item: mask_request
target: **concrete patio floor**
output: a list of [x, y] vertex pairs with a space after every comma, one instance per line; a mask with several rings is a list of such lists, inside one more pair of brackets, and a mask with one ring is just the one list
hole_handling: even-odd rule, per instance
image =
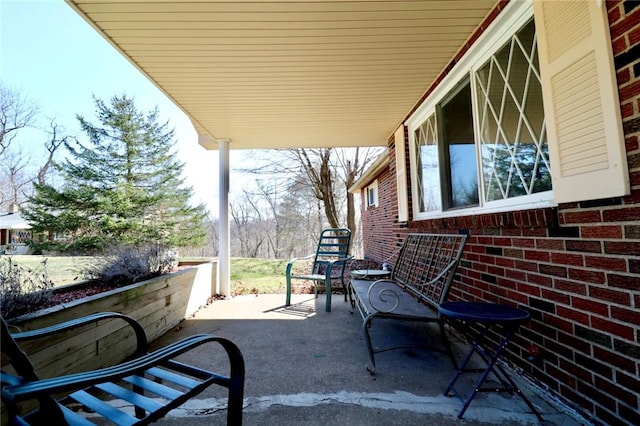
[[[376, 355], [376, 375], [370, 375], [365, 368], [368, 358], [361, 328], [362, 320], [358, 313], [351, 314], [341, 295], [333, 295], [333, 312], [324, 312], [324, 294], [317, 299], [310, 295], [293, 295], [292, 306], [284, 308], [284, 294], [244, 296], [214, 302], [154, 343], [154, 347], [162, 346], [192, 334], [209, 333], [228, 338], [239, 346], [245, 358], [246, 374], [243, 419], [245, 425], [403, 425], [496, 424], [507, 425], [540, 424], [519, 397], [503, 393], [479, 393], [460, 421], [457, 416], [462, 404], [458, 399], [444, 396], [443, 392], [454, 372], [449, 359], [443, 354], [417, 349], [400, 349]], [[226, 420], [224, 391], [212, 387], [158, 422], [163, 425], [187, 425], [224, 424]], [[583, 420], [518, 377], [517, 382], [543, 416], [546, 424], [567, 426], [585, 424]], [[379, 321], [371, 328], [374, 339], [395, 339], [428, 338], [428, 326], [408, 326], [395, 321]], [[214, 370], [222, 365], [221, 356], [211, 346], [186, 354], [187, 361]], [[468, 349], [466, 344], [454, 338], [455, 350], [459, 360]], [[469, 376], [466, 384], [470, 386], [476, 376]]]

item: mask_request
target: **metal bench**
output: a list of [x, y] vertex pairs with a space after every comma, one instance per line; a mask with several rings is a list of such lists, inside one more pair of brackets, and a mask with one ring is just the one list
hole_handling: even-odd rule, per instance
[[[241, 425], [245, 372], [242, 354], [236, 345], [227, 339], [206, 334], [195, 335], [147, 354], [147, 339], [143, 327], [132, 318], [118, 313], [104, 312], [33, 331], [11, 333], [4, 319], [0, 319], [3, 362], [1, 377], [2, 388], [1, 394], [9, 425], [50, 424], [91, 425], [96, 421], [101, 425], [106, 421], [120, 425], [143, 425], [156, 421], [214, 383], [228, 389], [227, 425]], [[136, 337], [136, 350], [132, 359], [117, 365], [91, 371], [50, 378], [39, 378], [26, 354], [22, 350], [16, 342], [37, 338], [47, 338], [58, 333], [71, 332], [89, 324], [122, 319], [129, 325]], [[178, 356], [207, 343], [220, 344], [225, 351], [229, 362], [228, 375], [222, 375], [176, 360]], [[135, 407], [133, 413], [111, 402], [115, 400], [124, 401]], [[81, 413], [91, 413], [90, 419]]]
[[435, 323], [439, 325], [442, 347], [434, 346], [423, 346], [448, 354], [455, 369], [457, 364], [444, 331], [444, 323], [438, 312], [438, 306], [446, 300], [468, 235], [426, 234], [408, 234], [394, 264], [390, 277], [374, 281], [359, 279], [350, 279], [349, 292], [352, 311], [357, 307], [363, 318], [363, 330], [370, 360], [367, 369], [372, 375], [375, 371], [375, 354], [389, 350], [423, 345], [406, 344], [387, 347], [373, 347], [369, 330], [374, 319], [384, 319]]

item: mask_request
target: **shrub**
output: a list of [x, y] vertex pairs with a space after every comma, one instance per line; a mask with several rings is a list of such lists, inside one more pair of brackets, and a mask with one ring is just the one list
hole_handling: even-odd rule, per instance
[[84, 269], [84, 278], [108, 285], [122, 286], [152, 278], [170, 272], [178, 266], [177, 253], [157, 244], [145, 244], [137, 246], [125, 246], [112, 249], [103, 259], [96, 264]]
[[52, 291], [54, 284], [48, 277], [46, 270], [46, 259], [41, 262], [41, 266], [35, 269], [24, 268], [15, 263], [12, 258], [4, 256], [0, 258], [0, 312], [3, 317], [10, 318], [36, 310], [45, 305], [49, 304], [52, 299]]

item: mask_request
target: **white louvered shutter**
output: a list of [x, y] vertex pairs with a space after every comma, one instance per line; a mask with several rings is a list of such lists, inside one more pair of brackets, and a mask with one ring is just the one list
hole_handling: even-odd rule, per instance
[[396, 165], [396, 180], [398, 211], [398, 222], [404, 222], [408, 221], [408, 193], [406, 169], [405, 129], [405, 125], [401, 125], [396, 131], [394, 135], [395, 143]]
[[606, 10], [603, 1], [543, 1], [535, 0], [534, 13], [538, 44], [545, 114], [546, 119], [552, 172], [554, 201], [561, 203], [629, 195], [630, 188], [615, 71]]

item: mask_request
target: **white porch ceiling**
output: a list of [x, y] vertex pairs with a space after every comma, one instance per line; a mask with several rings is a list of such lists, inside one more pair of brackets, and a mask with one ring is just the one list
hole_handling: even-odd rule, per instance
[[191, 119], [205, 146], [216, 150], [215, 138], [231, 139], [231, 149], [386, 145], [387, 139], [494, 6], [498, 0], [335, 1], [213, 1], [193, 0], [184, 2], [155, 0], [66, 0], [72, 7], [180, 107]]

